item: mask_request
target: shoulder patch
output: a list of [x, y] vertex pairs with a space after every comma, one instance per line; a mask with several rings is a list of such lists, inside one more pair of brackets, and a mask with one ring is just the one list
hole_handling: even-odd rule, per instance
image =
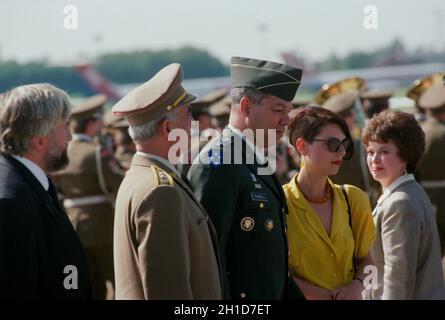
[[158, 181], [158, 185], [173, 185], [173, 178], [166, 172], [160, 168], [155, 166], [152, 166], [152, 171], [153, 169], [154, 174]]

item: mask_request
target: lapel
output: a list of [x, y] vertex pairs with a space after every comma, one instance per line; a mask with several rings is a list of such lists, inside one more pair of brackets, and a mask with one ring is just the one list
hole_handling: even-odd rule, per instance
[[378, 199], [377, 204], [375, 208], [372, 213], [373, 216], [377, 214], [378, 210], [378, 208], [382, 207], [384, 204], [386, 199], [387, 199], [395, 192], [404, 186], [411, 183], [415, 183], [416, 182], [414, 179], [410, 179], [402, 182], [398, 185], [392, 190], [388, 192], [384, 192], [380, 198]]
[[[79, 260], [83, 265], [84, 260], [84, 253], [83, 248], [71, 223], [65, 213], [66, 212], [61, 212], [57, 209], [50, 196], [44, 189], [40, 182], [35, 177], [22, 163], [11, 157], [4, 157], [9, 164], [11, 166], [16, 170], [23, 179], [27, 181], [31, 188], [40, 199], [49, 213], [51, 218], [59, 229], [67, 241], [75, 251], [79, 257]], [[83, 270], [88, 266], [82, 265]]]

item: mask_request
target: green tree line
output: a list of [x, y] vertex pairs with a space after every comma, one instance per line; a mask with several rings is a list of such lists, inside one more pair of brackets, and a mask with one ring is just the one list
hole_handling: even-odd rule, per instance
[[[94, 64], [101, 73], [112, 82], [123, 83], [143, 82], [149, 79], [160, 69], [168, 64], [175, 62], [181, 63], [186, 78], [194, 78], [224, 76], [229, 74], [228, 67], [207, 51], [191, 47], [185, 47], [174, 50], [165, 50], [155, 51], [149, 50], [120, 53], [110, 53], [98, 57]], [[83, 78], [71, 66], [63, 67], [57, 67], [49, 66], [47, 62], [41, 61], [21, 64], [14, 61], [0, 62], [0, 93], [19, 85], [40, 82], [49, 82], [73, 94], [89, 95], [93, 94], [92, 90]]]

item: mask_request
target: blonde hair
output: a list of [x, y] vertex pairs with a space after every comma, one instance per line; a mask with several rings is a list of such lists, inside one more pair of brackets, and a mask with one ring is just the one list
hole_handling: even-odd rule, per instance
[[68, 96], [66, 92], [48, 83], [35, 84], [25, 85], [14, 88], [0, 95], [0, 153], [21, 155], [29, 150], [29, 142], [32, 137], [37, 136], [46, 136], [54, 129], [58, 122], [68, 119], [71, 113], [71, 107]]

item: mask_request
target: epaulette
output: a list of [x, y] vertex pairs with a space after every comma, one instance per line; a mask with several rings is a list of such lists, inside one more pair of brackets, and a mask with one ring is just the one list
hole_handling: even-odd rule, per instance
[[173, 178], [166, 172], [162, 169], [156, 166], [151, 166], [153, 173], [154, 176], [157, 180], [157, 185], [173, 185]]

